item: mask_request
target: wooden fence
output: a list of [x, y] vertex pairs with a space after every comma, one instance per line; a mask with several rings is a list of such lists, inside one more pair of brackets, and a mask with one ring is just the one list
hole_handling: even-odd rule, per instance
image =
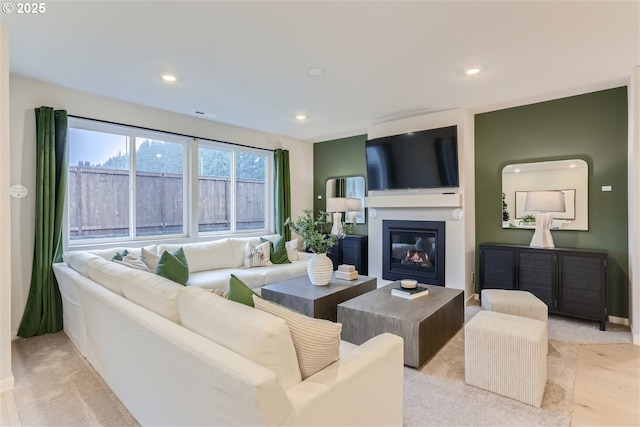
[[[89, 168], [70, 166], [68, 174], [70, 239], [77, 239], [101, 237], [123, 237], [129, 235], [129, 172], [124, 170]], [[183, 176], [176, 174], [145, 172], [138, 172], [136, 176], [136, 236], [183, 233]], [[224, 177], [199, 177], [198, 183], [199, 199], [198, 207], [199, 221], [199, 231], [229, 230], [231, 226], [231, 181]], [[253, 229], [265, 227], [265, 183], [260, 180], [237, 180], [236, 197], [236, 229]]]

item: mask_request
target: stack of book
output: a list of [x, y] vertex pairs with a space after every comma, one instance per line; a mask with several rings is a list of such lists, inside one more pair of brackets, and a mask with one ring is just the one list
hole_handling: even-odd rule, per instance
[[396, 296], [403, 298], [410, 299], [420, 298], [418, 297], [424, 296], [428, 294], [428, 288], [425, 286], [419, 285], [415, 288], [411, 289], [403, 288], [399, 286], [391, 289], [391, 295]]
[[335, 275], [335, 279], [352, 280], [356, 280], [358, 277], [358, 273], [355, 269], [355, 266], [346, 264], [338, 265], [338, 270], [336, 270]]

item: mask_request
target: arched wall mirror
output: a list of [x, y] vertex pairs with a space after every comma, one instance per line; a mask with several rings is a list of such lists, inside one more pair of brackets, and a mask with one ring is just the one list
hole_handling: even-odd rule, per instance
[[502, 215], [502, 227], [512, 229], [534, 228], [536, 223], [532, 221], [536, 213], [525, 211], [525, 202], [528, 191], [559, 190], [563, 192], [565, 200], [565, 212], [551, 212], [554, 218], [552, 226], [553, 230], [588, 230], [588, 165], [584, 160], [578, 159], [512, 164], [505, 166], [502, 171], [503, 210]]
[[365, 179], [361, 176], [350, 176], [346, 177], [329, 178], [326, 182], [325, 200], [335, 197], [353, 199], [360, 199], [360, 209], [356, 211], [351, 211], [350, 215], [346, 215], [345, 219], [350, 218], [354, 222], [358, 224], [363, 224], [366, 222], [365, 209]]

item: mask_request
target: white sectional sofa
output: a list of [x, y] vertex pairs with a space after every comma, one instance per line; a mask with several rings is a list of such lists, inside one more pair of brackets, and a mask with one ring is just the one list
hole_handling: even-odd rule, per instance
[[[211, 260], [204, 243], [182, 245], [190, 266], [189, 283], [186, 287], [149, 272], [137, 270], [111, 261], [109, 252], [65, 254], [65, 263], [55, 264], [54, 269], [63, 299], [64, 331], [141, 425], [402, 425], [403, 342], [401, 338], [390, 334], [380, 335], [359, 346], [339, 341], [340, 358], [307, 378], [301, 377], [286, 321], [272, 314], [219, 297], [204, 288], [227, 288], [230, 274], [235, 274], [253, 288], [295, 276], [301, 267], [306, 273], [306, 261], [295, 261], [290, 264], [247, 269], [222, 264], [231, 260], [239, 261], [233, 245], [242, 243], [229, 241], [231, 252]], [[221, 267], [210, 270], [200, 269], [208, 263], [216, 263]], [[216, 243], [212, 249], [221, 250], [225, 243]]]

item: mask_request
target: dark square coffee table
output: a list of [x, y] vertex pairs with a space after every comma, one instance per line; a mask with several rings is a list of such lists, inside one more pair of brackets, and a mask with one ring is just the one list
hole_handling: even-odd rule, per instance
[[464, 322], [464, 312], [463, 291], [426, 284], [430, 294], [411, 300], [391, 295], [391, 289], [400, 285], [398, 281], [376, 290], [339, 304], [337, 321], [343, 324], [342, 335], [343, 340], [359, 345], [371, 338], [382, 333], [387, 332], [400, 336], [404, 339], [404, 357], [405, 365], [418, 368], [434, 356], [461, 328]]
[[327, 286], [316, 286], [312, 284], [307, 276], [297, 278], [261, 287], [261, 296], [265, 299], [280, 304], [309, 316], [333, 321], [337, 321], [337, 305], [350, 299], [376, 289], [377, 285], [377, 278], [361, 275], [357, 279], [352, 281], [336, 279], [335, 274]]

